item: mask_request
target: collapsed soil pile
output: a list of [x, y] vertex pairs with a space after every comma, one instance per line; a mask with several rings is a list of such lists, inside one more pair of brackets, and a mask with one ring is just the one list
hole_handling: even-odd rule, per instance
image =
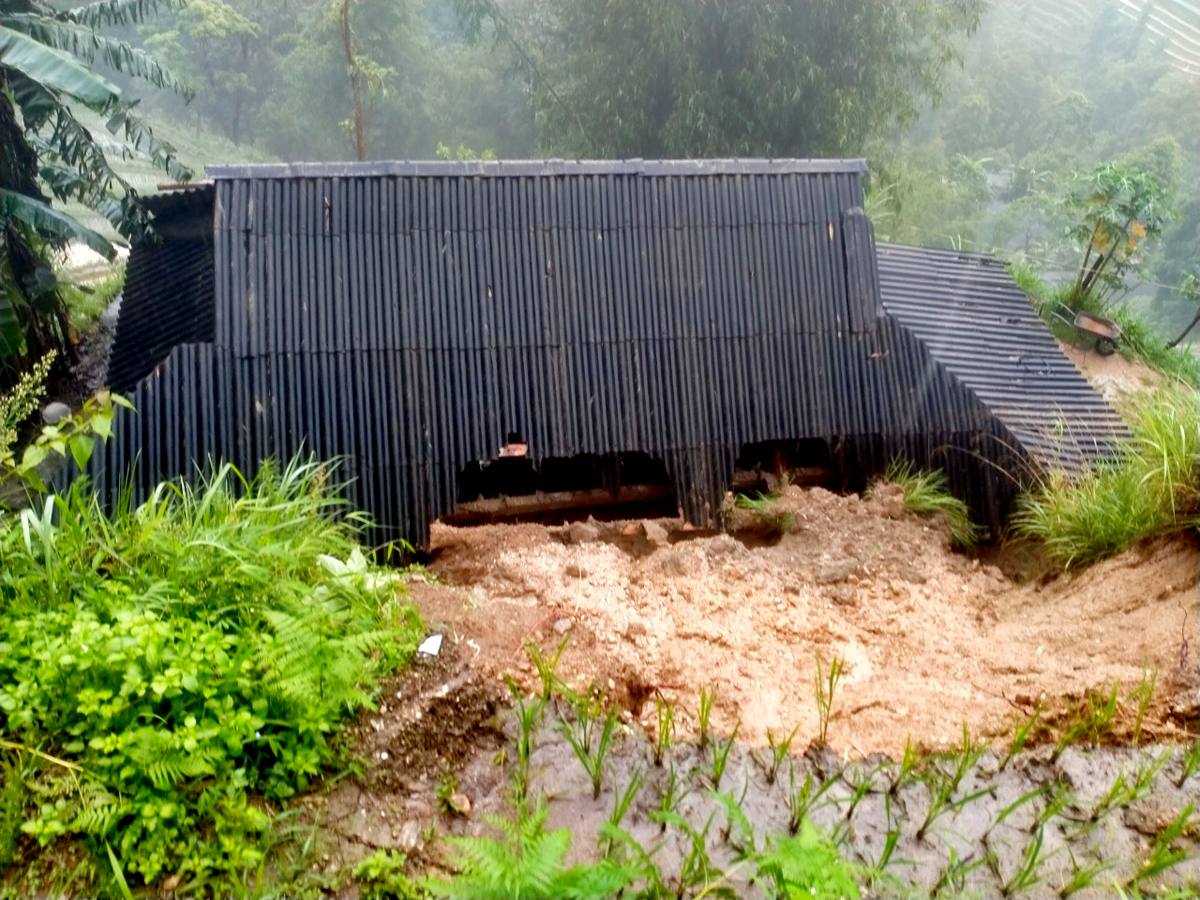
[[935, 749], [959, 739], [964, 721], [975, 735], [1005, 734], [1017, 717], [1111, 687], [1116, 680], [1130, 692], [1149, 671], [1158, 673], [1158, 699], [1143, 727], [1169, 741], [1196, 717], [1196, 613], [1200, 554], [1192, 536], [1152, 542], [1077, 574], [1044, 573], [1011, 551], [976, 561], [953, 551], [943, 522], [907, 515], [896, 492], [883, 489], [871, 500], [791, 487], [765, 517], [749, 510], [734, 510], [731, 534], [688, 533], [679, 522], [488, 526], [466, 529], [435, 526], [432, 570], [445, 584], [414, 586], [414, 598], [428, 622], [464, 644], [472, 664], [496, 676], [511, 674], [531, 686], [533, 673], [522, 647], [532, 639], [547, 651], [568, 636], [560, 673], [577, 689], [593, 683], [620, 699], [633, 715], [649, 725], [655, 693], [678, 705], [681, 724], [694, 723], [701, 688], [717, 691], [714, 727], [728, 731], [740, 722], [740, 736], [754, 744], [799, 725], [800, 746], [818, 734], [814, 679], [817, 661], [844, 660], [844, 673], [836, 692], [828, 740], [839, 752], [859, 758], [878, 751], [898, 758], [909, 738]]

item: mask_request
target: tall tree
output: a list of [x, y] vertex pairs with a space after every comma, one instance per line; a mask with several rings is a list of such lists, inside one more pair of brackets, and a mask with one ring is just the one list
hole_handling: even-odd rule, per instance
[[50, 348], [70, 349], [67, 321], [46, 249], [78, 240], [111, 259], [116, 251], [105, 238], [52, 207], [44, 189], [60, 200], [74, 199], [105, 215], [119, 232], [130, 237], [146, 228], [148, 218], [133, 187], [111, 167], [104, 144], [77, 118], [76, 109], [83, 108], [103, 116], [121, 154], [152, 159], [176, 179], [191, 177], [169, 144], [157, 140], [119, 88], [92, 68], [98, 63], [161, 87], [188, 93], [183, 83], [146, 53], [100, 33], [101, 27], [137, 23], [160, 6], [179, 5], [186, 0], [98, 0], [63, 12], [44, 0], [0, 0], [0, 211], [5, 219], [0, 235], [0, 377], [9, 377]]
[[863, 154], [869, 142], [914, 119], [923, 97], [937, 98], [959, 38], [976, 28], [984, 0], [524, 0], [506, 5], [489, 0], [460, 0], [459, 6], [475, 25], [490, 23], [499, 39], [515, 48], [514, 57], [526, 77], [535, 108], [540, 143], [546, 152], [607, 157], [658, 157], [756, 155], [802, 156]]

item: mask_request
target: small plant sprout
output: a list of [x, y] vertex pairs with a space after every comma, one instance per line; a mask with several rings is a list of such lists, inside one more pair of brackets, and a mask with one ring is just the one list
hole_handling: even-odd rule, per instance
[[1106, 700], [1100, 700], [1099, 695], [1088, 693], [1074, 711], [1070, 721], [1060, 737], [1050, 758], [1052, 764], [1056, 762], [1068, 747], [1080, 738], [1086, 738], [1092, 743], [1096, 743], [1106, 734], [1110, 732], [1119, 704], [1118, 700], [1120, 685], [1119, 681], [1114, 683], [1111, 691]]
[[774, 785], [782, 762], [787, 758], [792, 743], [799, 729], [798, 724], [786, 737], [778, 741], [772, 731], [768, 729], [767, 734], [769, 749], [771, 756], [771, 763], [766, 769], [766, 778], [768, 785]]
[[1200, 740], [1196, 740], [1184, 753], [1181, 765], [1181, 772], [1179, 777], [1176, 782], [1176, 787], [1181, 789], [1186, 781], [1195, 773], [1200, 770]]
[[576, 699], [573, 692], [569, 688], [556, 674], [558, 666], [569, 639], [569, 632], [559, 644], [552, 656], [545, 656], [537, 644], [531, 641], [527, 643], [526, 650], [530, 660], [537, 672], [542, 685], [542, 702], [549, 702], [553, 694], [557, 692], [573, 703]]
[[738, 721], [729, 737], [724, 741], [718, 741], [713, 744], [711, 773], [713, 789], [718, 789], [727, 765], [729, 755], [734, 745], [740, 725]]
[[744, 785], [741, 799], [736, 797], [732, 792], [726, 793], [709, 790], [708, 795], [724, 809], [727, 823], [721, 833], [722, 841], [734, 849], [738, 859], [745, 859], [756, 851], [754, 829], [742, 808], [742, 804], [749, 786], [748, 782]]
[[1195, 803], [1188, 803], [1168, 826], [1156, 836], [1147, 857], [1134, 875], [1126, 884], [1126, 888], [1134, 888], [1172, 868], [1189, 857], [1188, 850], [1172, 846], [1178, 838], [1195, 830], [1198, 824], [1192, 820], [1195, 810]]
[[1099, 876], [1113, 867], [1114, 862], [1094, 861], [1086, 865], [1080, 865], [1068, 846], [1068, 852], [1071, 860], [1072, 876], [1061, 888], [1058, 895], [1062, 900], [1066, 900], [1074, 894], [1091, 886]]
[[968, 728], [964, 722], [963, 729], [963, 742], [958, 752], [952, 757], [953, 767], [944, 771], [938, 765], [936, 761], [931, 762], [926, 780], [930, 790], [930, 800], [926, 816], [916, 834], [918, 840], [923, 840], [934, 822], [946, 812], [959, 810], [968, 804], [992, 792], [990, 787], [975, 791], [955, 800], [954, 797], [966, 775], [973, 769], [987, 749], [986, 744], [972, 744]]
[[1001, 893], [1004, 898], [1010, 898], [1030, 889], [1042, 881], [1039, 871], [1040, 866], [1043, 861], [1042, 854], [1044, 843], [1044, 825], [1039, 825], [1026, 845], [1019, 864], [1009, 879], [1002, 883]]
[[1157, 681], [1157, 670], [1150, 671], [1144, 666], [1142, 677], [1138, 685], [1127, 699], [1136, 702], [1136, 715], [1133, 742], [1136, 746], [1140, 742], [1142, 728], [1145, 716], [1152, 701]]
[[814, 788], [814, 780], [811, 773], [806, 773], [804, 781], [800, 787], [796, 786], [794, 767], [790, 772], [790, 788], [787, 798], [787, 804], [789, 812], [789, 833], [795, 835], [812, 812], [836, 801], [832, 799], [822, 800], [837, 782], [837, 778], [830, 778]]
[[905, 748], [901, 763], [894, 776], [888, 791], [889, 796], [894, 798], [905, 785], [916, 780], [916, 772], [920, 759], [920, 753], [909, 737], [906, 741]]
[[715, 690], [709, 687], [702, 687], [700, 695], [698, 715], [699, 737], [699, 747], [702, 751], [707, 748], [710, 732], [711, 716], [716, 694]]
[[519, 728], [516, 744], [517, 761], [513, 776], [514, 791], [516, 800], [519, 805], [524, 803], [528, 796], [529, 778], [529, 768], [537, 733], [540, 727], [545, 707], [547, 701], [541, 697], [527, 700], [519, 686], [509, 677], [507, 683], [514, 698], [514, 710]]
[[[608, 822], [614, 829], [619, 829], [633, 801], [645, 783], [645, 777], [643, 769], [639, 767], [633, 773], [624, 790], [619, 792], [614, 791], [613, 804], [613, 810], [609, 817]], [[613, 848], [613, 837], [602, 837], [601, 842], [604, 849], [604, 856], [608, 858]]]
[[673, 763], [668, 770], [668, 775], [665, 786], [661, 795], [658, 809], [652, 812], [651, 817], [660, 822], [661, 829], [665, 831], [665, 821], [658, 814], [675, 813], [682, 798], [686, 795], [687, 791], [679, 777]]
[[1004, 770], [1014, 757], [1022, 751], [1031, 737], [1035, 736], [1040, 726], [1041, 709], [1039, 705], [1028, 719], [1016, 728], [1008, 749], [1000, 765], [1000, 771]]
[[941, 871], [932, 892], [933, 897], [951, 896], [956, 898], [961, 896], [965, 890], [966, 880], [970, 873], [986, 864], [995, 865], [995, 858], [991, 853], [978, 858], [973, 854], [960, 858], [956, 850], [952, 847], [946, 864]]
[[457, 778], [454, 773], [448, 770], [443, 770], [438, 776], [435, 787], [435, 797], [440, 808], [445, 812], [452, 815], [466, 815], [470, 810], [470, 805], [465, 796], [459, 793]]
[[674, 704], [666, 700], [657, 692], [655, 698], [657, 725], [656, 738], [654, 746], [654, 765], [661, 767], [665, 756], [672, 746], [674, 737], [674, 716], [675, 708]]
[[818, 741], [822, 744], [827, 743], [827, 735], [836, 689], [844, 670], [844, 661], [838, 657], [834, 657], [827, 671], [819, 652], [816, 659], [815, 687], [819, 721], [819, 732]]
[[577, 716], [575, 725], [566, 722], [560, 723], [560, 731], [569, 742], [591, 780], [593, 791], [593, 799], [598, 799], [602, 789], [604, 769], [611, 751], [618, 719], [616, 709], [610, 709], [604, 717], [598, 737], [595, 733], [595, 726], [601, 710], [602, 700], [598, 697], [594, 700], [581, 699], [576, 705]]

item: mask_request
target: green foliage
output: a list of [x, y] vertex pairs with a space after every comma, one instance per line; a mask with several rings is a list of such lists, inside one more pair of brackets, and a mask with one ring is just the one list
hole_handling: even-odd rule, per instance
[[359, 896], [364, 900], [420, 900], [427, 895], [425, 891], [413, 882], [403, 873], [407, 860], [405, 854], [392, 850], [379, 850], [359, 863], [354, 867], [353, 875], [360, 888]]
[[1166, 388], [1130, 399], [1128, 411], [1135, 439], [1121, 449], [1118, 459], [1111, 464], [1098, 463], [1072, 476], [1059, 471], [1045, 476], [1034, 491], [1021, 495], [1012, 523], [1017, 533], [1040, 540], [1052, 556], [1066, 565], [1085, 564], [1124, 550], [1143, 537], [1195, 524], [1200, 505], [1200, 484], [1195, 465], [1200, 451], [1200, 416], [1193, 391], [1183, 388]]
[[819, 724], [818, 741], [822, 744], [826, 744], [836, 689], [844, 670], [844, 660], [839, 657], [833, 657], [827, 670], [819, 653], [817, 653], [815, 663], [815, 699], [818, 711]]
[[542, 804], [529, 809], [519, 803], [515, 821], [492, 815], [484, 817], [498, 834], [499, 838], [453, 837], [446, 839], [453, 849], [459, 873], [451, 879], [432, 879], [425, 882], [425, 887], [433, 896], [469, 900], [550, 900], [558, 898], [565, 900], [605, 899], [615, 895], [629, 884], [632, 876], [629, 870], [608, 860], [593, 864], [565, 868], [564, 863], [570, 845], [571, 835], [568, 829], [545, 830], [547, 810]]
[[937, 98], [961, 36], [975, 29], [983, 4], [971, 0], [929, 0], [900, 4], [870, 1], [848, 15], [844, 4], [830, 0], [797, 4], [767, 4], [743, 0], [644, 3], [639, 0], [569, 0], [553, 3], [500, 4], [490, 0], [460, 0], [459, 5], [477, 29], [490, 25], [500, 47], [509, 47], [532, 96], [541, 149], [570, 156], [673, 158], [685, 157], [861, 155], [869, 142], [914, 119], [922, 98]]
[[756, 858], [760, 873], [771, 879], [777, 896], [789, 900], [844, 900], [861, 897], [856, 881], [857, 868], [844, 859], [834, 844], [820, 835], [812, 824], [805, 820], [797, 835], [773, 838], [767, 851]]
[[63, 300], [67, 308], [72, 326], [77, 333], [85, 332], [105, 311], [122, 289], [125, 281], [125, 265], [121, 262], [93, 284], [62, 284]]
[[409, 657], [421, 632], [413, 609], [397, 600], [396, 575], [370, 566], [354, 544], [355, 520], [333, 518], [338, 504], [324, 492], [329, 469], [315, 462], [294, 461], [281, 470], [268, 465], [249, 483], [226, 465], [197, 487], [163, 483], [142, 506], [121, 505], [110, 515], [79, 484], [43, 507], [0, 520], [0, 718], [5, 736], [81, 766], [83, 775], [66, 783], [43, 764], [31, 777], [40, 789], [21, 829], [45, 847], [65, 837], [78, 838], [108, 870], [108, 849], [129, 883], [151, 883], [172, 872], [200, 884], [215, 875], [260, 867], [271, 818], [250, 794], [278, 802], [294, 795], [340, 757], [330, 739], [347, 713], [369, 702], [372, 679]]
[[[903, 492], [905, 511], [922, 516], [942, 516], [946, 522], [955, 546], [972, 551], [978, 543], [979, 529], [970, 519], [969, 512], [965, 502], [950, 493], [945, 474], [939, 470], [918, 471], [910, 462], [895, 460], [889, 466], [884, 477], [885, 482], [896, 485]], [[871, 496], [874, 486], [868, 490], [867, 497]]]
[[1077, 175], [1075, 188], [1068, 203], [1078, 218], [1070, 233], [1084, 253], [1067, 305], [1078, 310], [1086, 297], [1103, 309], [1107, 299], [1124, 287], [1124, 276], [1139, 269], [1144, 255], [1139, 254], [1143, 242], [1161, 234], [1170, 216], [1166, 191], [1154, 175], [1125, 164], [1109, 162], [1099, 165], [1090, 172]]
[[[143, 0], [139, 2], [96, 2], [68, 11], [42, 0], [0, 0], [0, 206], [5, 224], [0, 233], [0, 366], [20, 371], [49, 350], [68, 348], [71, 335], [60, 287], [49, 261], [49, 251], [76, 240], [111, 260], [117, 252], [107, 239], [50, 205], [43, 188], [60, 201], [74, 200], [102, 214], [123, 236], [144, 234], [150, 219], [133, 186], [113, 169], [107, 153], [147, 158], [177, 181], [190, 178], [192, 172], [178, 162], [174, 148], [156, 137], [118, 86], [92, 68], [98, 64], [156, 87], [188, 94], [187, 88], [169, 71], [143, 51], [99, 33], [97, 28], [137, 24], [161, 7], [178, 6], [178, 0]], [[99, 139], [76, 116], [82, 108], [102, 117], [112, 138]]]

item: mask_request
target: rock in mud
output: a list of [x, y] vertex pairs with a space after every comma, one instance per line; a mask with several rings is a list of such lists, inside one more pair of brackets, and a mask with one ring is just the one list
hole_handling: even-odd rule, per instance
[[595, 525], [589, 522], [574, 522], [566, 527], [565, 535], [569, 543], [580, 544], [593, 542], [599, 539], [600, 533], [599, 528]]
[[669, 542], [668, 537], [668, 533], [664, 527], [657, 522], [650, 520], [642, 521], [642, 529], [645, 536], [649, 543], [656, 548], [668, 546]]
[[818, 585], [828, 585], [843, 582], [852, 575], [860, 573], [862, 568], [862, 563], [857, 557], [850, 557], [845, 559], [833, 561], [820, 566], [815, 573], [814, 579]]
[[698, 573], [701, 564], [699, 558], [691, 552], [678, 550], [668, 553], [663, 559], [663, 570], [669, 574], [682, 576]]

